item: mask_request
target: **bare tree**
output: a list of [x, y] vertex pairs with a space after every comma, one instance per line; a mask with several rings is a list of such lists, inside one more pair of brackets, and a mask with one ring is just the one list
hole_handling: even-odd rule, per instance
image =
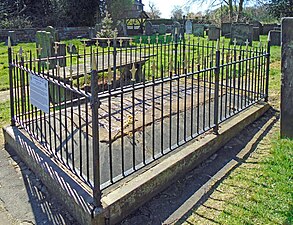
[[155, 3], [150, 1], [149, 3], [149, 7], [150, 11], [148, 12], [147, 13], [151, 19], [156, 19], [160, 18], [161, 14], [160, 10], [158, 9], [157, 8], [155, 4], [153, 4]]
[[183, 10], [181, 6], [176, 5], [171, 12], [172, 18], [177, 19], [182, 19], [184, 12], [183, 14]]
[[[250, 0], [211, 0], [208, 3], [210, 8], [211, 7], [216, 7], [223, 6], [227, 6], [229, 10], [229, 21], [231, 22], [234, 20], [238, 22], [241, 21], [244, 7], [244, 4]], [[208, 1], [200, 0], [188, 0], [187, 3], [187, 5], [193, 4], [195, 3], [202, 4], [207, 2]], [[261, 3], [266, 1], [259, 0], [255, 0], [255, 2]]]

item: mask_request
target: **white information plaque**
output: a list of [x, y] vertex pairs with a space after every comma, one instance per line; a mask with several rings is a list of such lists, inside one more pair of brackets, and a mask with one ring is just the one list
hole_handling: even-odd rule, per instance
[[30, 103], [35, 106], [39, 109], [46, 113], [49, 113], [49, 94], [48, 81], [42, 78], [32, 74], [30, 74]]

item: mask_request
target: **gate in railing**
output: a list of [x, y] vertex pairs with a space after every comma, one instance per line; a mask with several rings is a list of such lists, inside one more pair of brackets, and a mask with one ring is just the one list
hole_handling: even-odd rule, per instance
[[[217, 42], [205, 42], [201, 40], [182, 40], [177, 37], [161, 36], [140, 38], [134, 41], [109, 40], [105, 47], [85, 45], [74, 54], [70, 44], [69, 55], [40, 58], [42, 49], [14, 52], [9, 46], [9, 68], [11, 99], [11, 111], [12, 125], [18, 125], [25, 129], [50, 154], [64, 164], [67, 168], [78, 176], [92, 189], [96, 205], [100, 204], [101, 190], [120, 180], [198, 136], [210, 130], [217, 133], [220, 123], [260, 100], [267, 100], [270, 52], [270, 44], [266, 47], [260, 45], [256, 47], [229, 45]], [[55, 49], [59, 48], [56, 42]]]

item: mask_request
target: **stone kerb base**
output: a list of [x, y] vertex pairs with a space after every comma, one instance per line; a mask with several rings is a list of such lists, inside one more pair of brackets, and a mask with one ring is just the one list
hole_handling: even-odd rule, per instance
[[49, 192], [55, 195], [77, 221], [84, 225], [97, 225], [114, 224], [120, 221], [136, 209], [175, 181], [181, 176], [195, 167], [204, 160], [209, 157], [243, 129], [262, 115], [269, 109], [268, 103], [260, 103], [254, 105], [221, 124], [218, 136], [212, 133], [206, 134], [204, 138], [200, 138], [192, 141], [171, 153], [154, 162], [147, 167], [141, 170], [139, 174], [135, 173], [104, 191], [102, 198], [103, 209], [95, 209], [92, 204], [91, 190], [84, 187], [81, 182], [62, 166], [53, 160], [36, 144], [19, 129], [16, 127], [8, 127], [4, 129], [4, 133], [6, 144], [12, 147], [22, 159], [41, 179], [48, 188]]

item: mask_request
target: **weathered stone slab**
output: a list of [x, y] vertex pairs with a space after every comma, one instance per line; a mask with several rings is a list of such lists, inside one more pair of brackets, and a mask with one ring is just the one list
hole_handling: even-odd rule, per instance
[[288, 18], [282, 18], [282, 73], [281, 96], [281, 136], [284, 137], [293, 138], [293, 62], [293, 28], [292, 30], [293, 24], [293, 17]]
[[193, 24], [193, 35], [199, 37], [204, 37], [204, 25], [200, 24]]
[[258, 27], [253, 27], [253, 41], [260, 41], [260, 28]]
[[280, 46], [281, 44], [281, 31], [274, 30], [270, 30], [272, 31], [269, 31], [269, 34], [271, 46]]
[[219, 28], [215, 26], [210, 26], [208, 30], [208, 39], [211, 40], [216, 40], [220, 39], [220, 28]]
[[159, 27], [158, 31], [160, 35], [162, 35], [166, 34], [167, 28], [165, 24], [160, 24]]
[[221, 26], [221, 34], [222, 36], [226, 36], [226, 35], [231, 33], [231, 23], [222, 23]]
[[262, 33], [260, 34], [264, 35], [268, 35], [268, 34], [270, 30], [275, 30], [273, 29], [279, 25], [276, 24], [263, 24]]
[[[8, 36], [9, 38], [10, 36], [11, 45], [13, 46], [17, 45], [18, 42], [16, 32], [14, 31], [8, 31]], [[5, 42], [6, 46], [8, 45], [8, 38], [7, 38]]]
[[145, 27], [145, 35], [150, 36], [153, 34], [153, 26], [151, 22], [149, 21], [147, 21]]
[[192, 34], [192, 22], [189, 20], [187, 20], [185, 26], [186, 34]]
[[58, 32], [55, 28], [51, 26], [47, 26], [45, 29], [45, 31], [50, 33], [52, 35], [53, 41], [54, 42], [59, 41], [59, 36]]
[[253, 44], [252, 43], [253, 37], [253, 29], [252, 25], [247, 24], [243, 23], [233, 23], [231, 26], [231, 38], [230, 43], [233, 43], [236, 38], [236, 40], [238, 45], [245, 45], [247, 40], [249, 41], [249, 45]]
[[179, 35], [180, 34], [181, 24], [177, 21], [176, 20], [173, 24], [172, 34], [175, 35], [175, 34]]

